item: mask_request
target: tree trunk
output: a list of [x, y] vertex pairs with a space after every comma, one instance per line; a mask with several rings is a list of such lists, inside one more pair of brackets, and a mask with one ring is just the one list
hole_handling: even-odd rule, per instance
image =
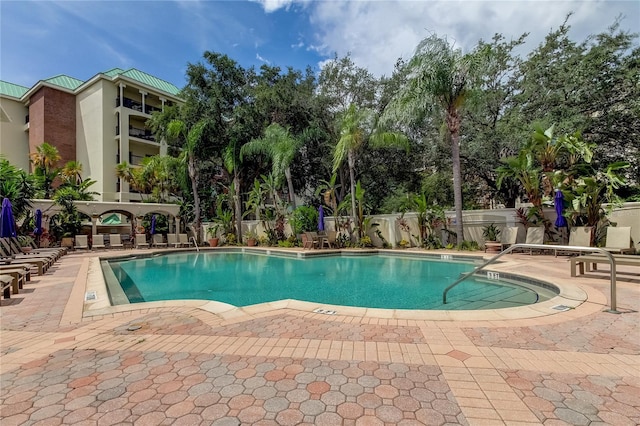
[[240, 194], [240, 179], [238, 174], [234, 170], [234, 188], [235, 186], [234, 195], [234, 202], [236, 214], [236, 226], [237, 228], [236, 233], [237, 241], [240, 242], [242, 241], [242, 214]]
[[194, 236], [199, 243], [201, 241], [200, 237], [201, 231], [201, 214], [200, 199], [198, 193], [198, 188], [199, 174], [195, 163], [195, 159], [193, 155], [189, 155], [188, 160], [188, 169], [189, 175], [191, 179], [191, 183], [194, 200], [194, 226], [197, 235]]
[[464, 240], [464, 232], [462, 216], [462, 205], [463, 207], [461, 180], [461, 171], [460, 154], [459, 139], [460, 119], [457, 109], [452, 111], [448, 111], [447, 116], [447, 123], [450, 133], [451, 138], [452, 158], [454, 197], [454, 201], [456, 224], [457, 244], [460, 245]]
[[293, 208], [294, 209], [296, 209], [295, 193], [294, 192], [292, 179], [291, 174], [290, 167], [285, 168], [285, 176], [287, 181], [290, 201]]
[[352, 208], [351, 213], [351, 223], [354, 227], [356, 223], [356, 208], [355, 185], [355, 160], [354, 155], [352, 150], [348, 150], [348, 160], [350, 181], [351, 199]]

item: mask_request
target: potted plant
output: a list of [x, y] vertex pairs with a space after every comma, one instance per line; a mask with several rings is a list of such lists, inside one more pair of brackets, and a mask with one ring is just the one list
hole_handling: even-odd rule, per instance
[[17, 237], [23, 253], [27, 253], [31, 252], [32, 249], [31, 244], [34, 240], [29, 236], [19, 236]]
[[501, 249], [501, 245], [498, 241], [499, 239], [500, 231], [493, 223], [483, 228], [483, 237], [485, 241], [484, 248], [485, 246], [485, 251], [495, 252], [499, 252]]
[[500, 234], [500, 231], [498, 227], [496, 227], [494, 223], [491, 224], [483, 228], [483, 238], [488, 242], [497, 242]]
[[244, 235], [247, 245], [248, 246], [252, 247], [257, 245], [257, 240], [258, 236], [256, 232], [253, 230], [248, 230]]
[[219, 243], [218, 231], [221, 225], [216, 223], [208, 227], [207, 231], [207, 235], [209, 236], [208, 242], [211, 247], [217, 247]]

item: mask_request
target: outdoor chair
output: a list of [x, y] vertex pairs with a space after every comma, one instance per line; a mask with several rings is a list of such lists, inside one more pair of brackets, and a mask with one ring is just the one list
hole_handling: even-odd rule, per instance
[[17, 239], [18, 238], [2, 238], [0, 241], [0, 257], [10, 258], [16, 260], [32, 260], [36, 259], [45, 262], [45, 270], [57, 260], [56, 254], [48, 253], [39, 253], [23, 252]]
[[317, 244], [318, 243], [314, 241], [312, 236], [310, 232], [306, 232], [301, 235], [301, 239], [303, 244], [303, 249], [313, 249]]
[[109, 239], [110, 242], [109, 247], [112, 248], [119, 248], [123, 250], [124, 246], [122, 242], [120, 234], [110, 234]]
[[76, 235], [75, 238], [75, 242], [74, 249], [84, 249], [88, 250], [89, 248], [87, 235]]
[[631, 254], [635, 253], [635, 249], [632, 244], [631, 235], [631, 227], [616, 227], [608, 226], [606, 234], [606, 241], [604, 249], [612, 253], [618, 253], [623, 254], [627, 253]]
[[178, 241], [178, 236], [175, 234], [173, 234], [169, 233], [171, 234], [167, 234], [167, 245], [172, 247], [177, 248], [181, 247], [182, 244]]
[[149, 245], [146, 240], [146, 235], [144, 234], [136, 234], [135, 237], [135, 247], [136, 249], [143, 248], [149, 248]]
[[96, 234], [92, 235], [92, 249], [105, 249], [106, 247], [104, 241], [104, 236], [101, 234]]
[[512, 227], [504, 227], [501, 232], [500, 239], [500, 250], [503, 251], [512, 245], [516, 244], [518, 235], [518, 226]]
[[166, 248], [168, 244], [164, 242], [164, 239], [162, 234], [153, 234], [152, 237], [152, 247], [161, 248], [159, 247]]
[[193, 244], [189, 239], [187, 234], [185, 233], [183, 234], [179, 234], [179, 241], [183, 248], [184, 247], [189, 247], [193, 246]]
[[[529, 227], [527, 231], [525, 242], [525, 244], [544, 244], [544, 239], [545, 227]], [[532, 247], [528, 249], [530, 256], [533, 251]]]
[[[572, 227], [569, 233], [569, 238], [568, 245], [576, 247], [591, 247], [591, 238], [593, 227]], [[571, 250], [563, 249], [559, 251], [566, 253], [574, 250]], [[576, 250], [574, 251], [581, 254], [585, 251], [581, 250]], [[555, 250], [555, 256], [557, 256], [558, 250]]]
[[337, 232], [335, 231], [328, 231], [325, 235], [321, 236], [320, 237], [321, 241], [320, 242], [320, 248], [324, 248], [324, 244], [326, 243], [329, 249], [330, 248], [336, 248], [337, 246]]

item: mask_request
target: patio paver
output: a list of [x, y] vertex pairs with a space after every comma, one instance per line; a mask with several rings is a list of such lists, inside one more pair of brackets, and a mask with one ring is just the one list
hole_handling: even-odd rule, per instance
[[21, 293], [3, 301], [0, 310], [0, 409], [3, 425], [43, 422], [70, 424], [82, 421], [93, 424], [461, 424], [640, 424], [640, 278], [628, 274], [618, 281], [618, 304], [621, 314], [606, 313], [609, 282], [602, 271], [571, 279], [568, 262], [549, 256], [513, 256], [498, 269], [518, 273], [535, 273], [537, 278], [576, 285], [589, 296], [587, 301], [566, 312], [528, 318], [502, 314], [446, 320], [408, 318], [383, 312], [346, 309], [334, 316], [318, 314], [297, 303], [271, 304], [269, 309], [209, 310], [189, 303], [143, 304], [83, 316], [82, 305], [87, 279], [93, 280], [92, 253], [73, 253], [62, 258], [46, 275], [34, 277]]

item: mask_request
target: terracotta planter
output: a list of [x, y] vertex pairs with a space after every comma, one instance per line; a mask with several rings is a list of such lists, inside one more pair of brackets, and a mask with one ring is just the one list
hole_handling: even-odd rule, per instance
[[248, 246], [252, 247], [257, 245], [257, 240], [254, 238], [251, 238], [247, 239], [247, 246]]
[[219, 242], [219, 238], [212, 238], [208, 240], [209, 242], [210, 247], [217, 247]]

